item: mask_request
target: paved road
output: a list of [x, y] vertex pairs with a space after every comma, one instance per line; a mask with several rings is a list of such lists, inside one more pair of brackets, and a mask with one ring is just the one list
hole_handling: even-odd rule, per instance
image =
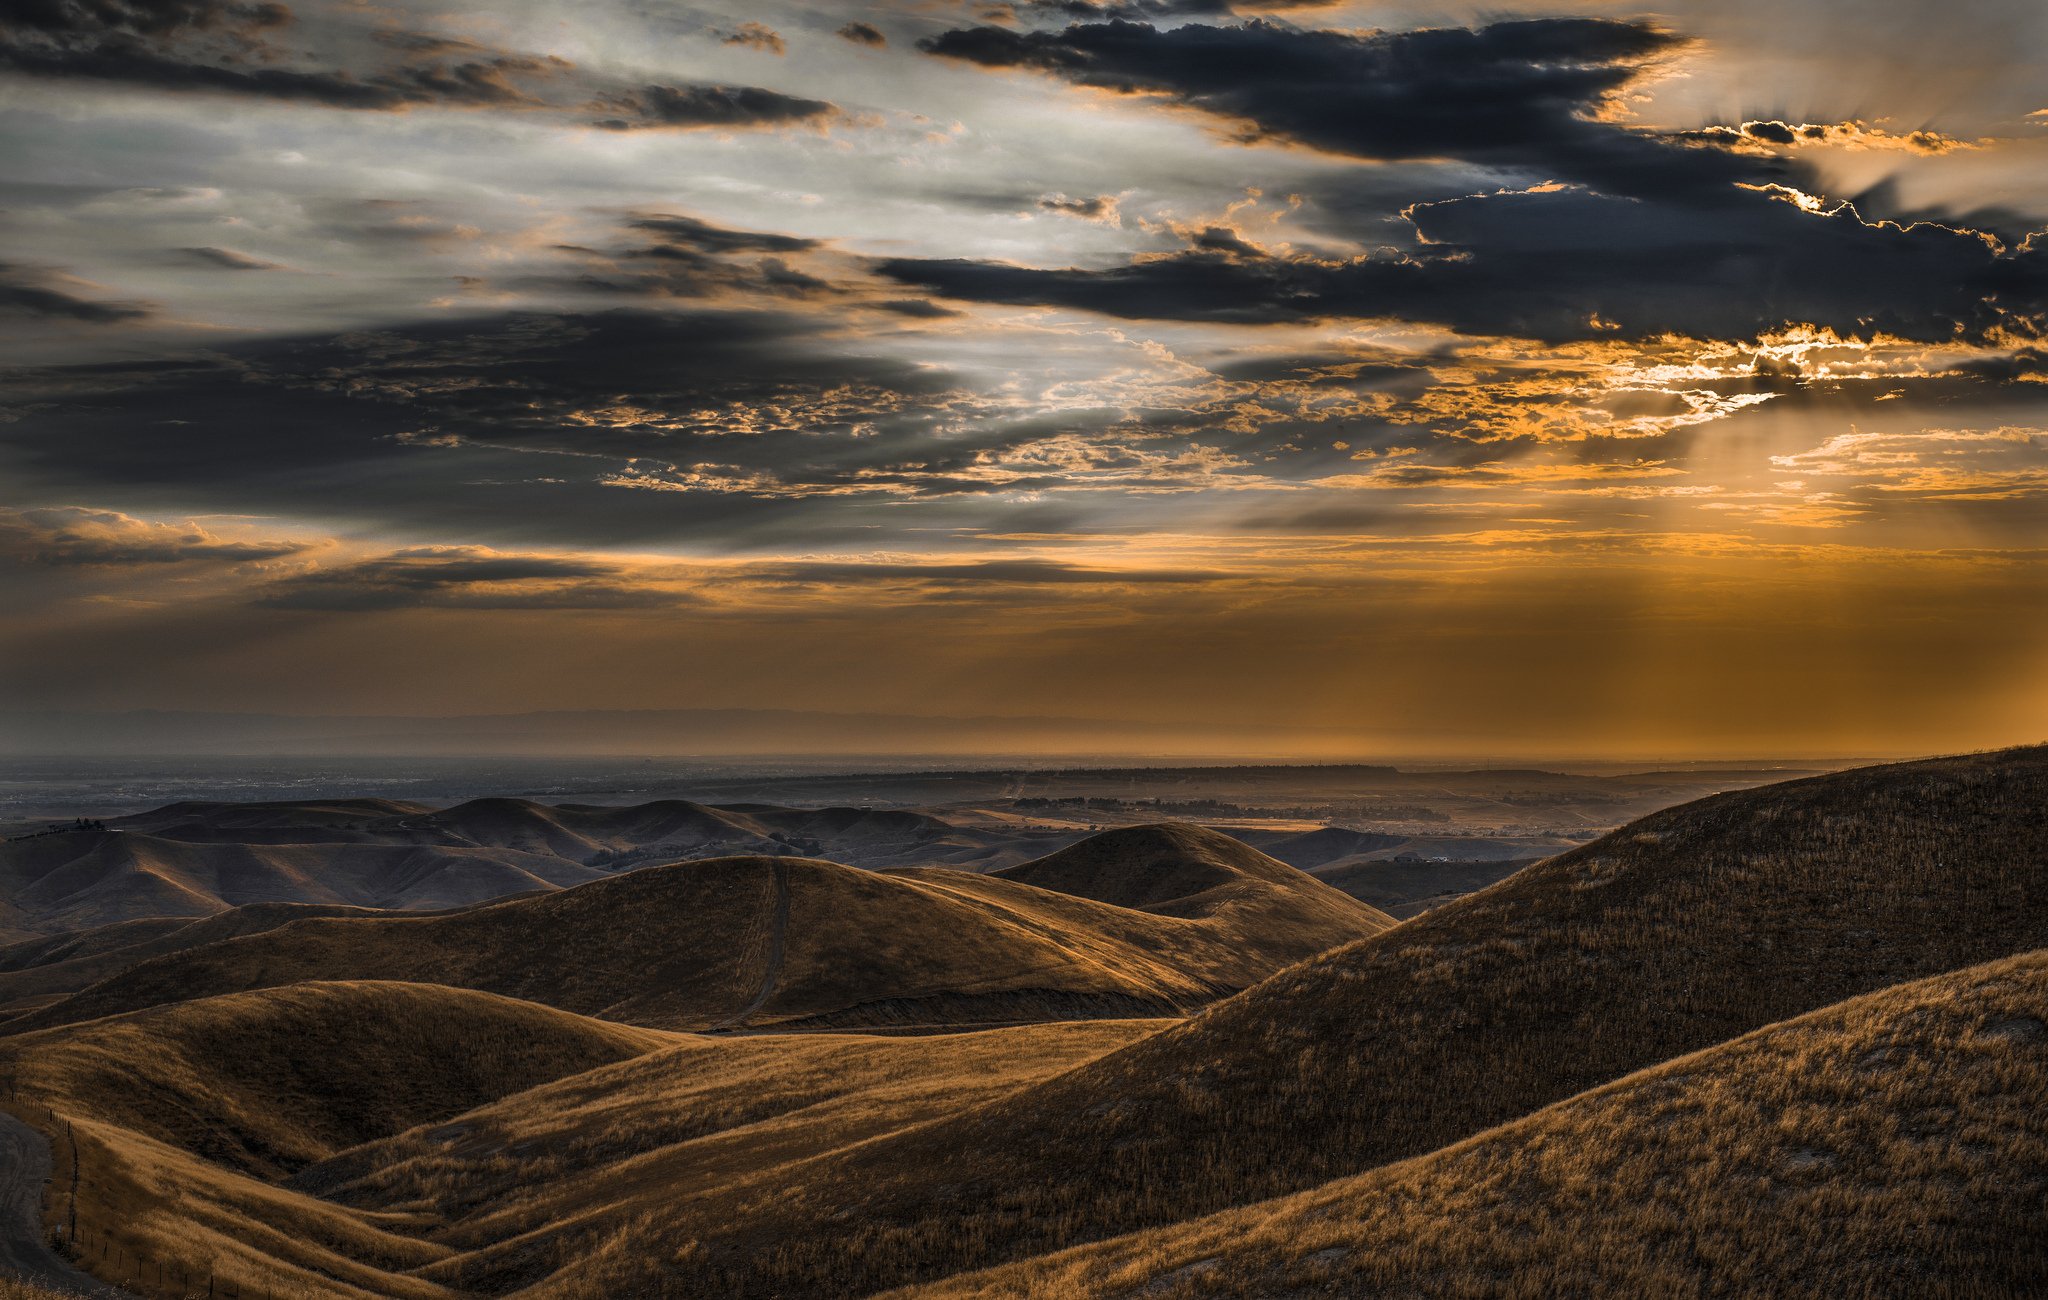
[[98, 1297], [117, 1297], [125, 1295], [70, 1265], [47, 1247], [40, 1212], [43, 1189], [51, 1170], [51, 1151], [40, 1133], [5, 1112], [0, 1112], [0, 1274], [11, 1273], [52, 1288]]

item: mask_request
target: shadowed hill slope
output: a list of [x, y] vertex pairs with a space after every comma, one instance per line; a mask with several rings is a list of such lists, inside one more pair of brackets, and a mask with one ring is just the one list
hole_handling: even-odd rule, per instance
[[2048, 952], [2038, 952], [1866, 995], [1624, 1078], [1444, 1150], [1293, 1196], [918, 1290], [917, 1297], [1269, 1296], [1420, 1293], [1450, 1297], [1636, 1296], [1685, 1294], [1898, 1296], [2039, 1294], [2048, 1289], [2048, 1023]]
[[743, 1218], [703, 1219], [684, 1211], [645, 1223], [650, 1257], [670, 1235], [699, 1243], [676, 1286], [730, 1294], [775, 1294], [802, 1287], [850, 1296], [1274, 1196], [1432, 1150], [1642, 1068], [1854, 995], [2048, 945], [2048, 751], [2034, 749], [1853, 771], [1716, 797], [1663, 812], [1368, 940], [1303, 963], [1177, 1027], [1000, 1102], [812, 1165]]
[[922, 1024], [1172, 1014], [1248, 985], [1295, 959], [1385, 928], [1386, 917], [1277, 863], [1275, 881], [1236, 875], [1172, 906], [1186, 915], [1154, 915], [1010, 882], [940, 869], [877, 873], [806, 859], [756, 857], [707, 860], [643, 869], [564, 891], [436, 916], [311, 919], [145, 961], [56, 1004], [6, 1022], [7, 1031], [41, 1028], [188, 998], [316, 979], [390, 978], [487, 990], [589, 1015], [663, 1028], [716, 1028], [740, 1024]]
[[1220, 832], [1185, 823], [1164, 823], [1124, 828], [1098, 833], [1056, 853], [991, 874], [1005, 880], [1126, 908], [1176, 916], [1199, 915], [1221, 900], [1211, 896], [1222, 890], [1255, 891], [1272, 886], [1299, 887], [1302, 877], [1300, 872]]

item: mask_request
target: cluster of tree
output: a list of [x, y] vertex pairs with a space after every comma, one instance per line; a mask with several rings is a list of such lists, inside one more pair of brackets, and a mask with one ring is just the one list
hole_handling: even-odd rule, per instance
[[20, 840], [52, 835], [85, 832], [103, 831], [107, 828], [101, 820], [76, 817], [69, 823], [58, 822], [49, 824], [45, 830], [11, 838], [15, 840]]

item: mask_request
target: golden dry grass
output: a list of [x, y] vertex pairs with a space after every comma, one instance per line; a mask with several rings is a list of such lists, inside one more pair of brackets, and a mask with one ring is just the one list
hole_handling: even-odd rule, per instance
[[[221, 1287], [326, 1295], [380, 1294], [382, 1272], [423, 1263], [437, 1252], [402, 1232], [403, 1220], [357, 1214], [270, 1186], [271, 1181], [344, 1148], [560, 1078], [668, 1046], [676, 1036], [585, 1019], [487, 994], [417, 984], [307, 984], [191, 1002], [0, 1041], [0, 1097], [52, 1139], [58, 1189], [44, 1207], [56, 1225], [75, 1230], [80, 1265], [131, 1290], [161, 1296], [212, 1276]], [[408, 1285], [411, 1294], [436, 1295], [439, 1289]]]
[[1441, 1151], [1287, 1198], [898, 1294], [905, 1300], [1362, 1295], [1469, 1297], [1788, 1295], [1851, 1297], [2027, 1296], [2048, 1293], [2048, 994], [2048, 952], [2039, 952], [1867, 995], [1630, 1076]]
[[58, 1186], [46, 1210], [54, 1226], [71, 1222], [71, 1161], [77, 1153], [78, 1262], [100, 1276], [151, 1298], [203, 1292], [206, 1278], [242, 1294], [429, 1300], [561, 1266], [569, 1252], [596, 1251], [641, 1204], [721, 1185], [959, 1109], [1119, 1047], [1159, 1027], [1153, 1022], [1091, 1022], [918, 1039], [825, 1035], [702, 1038], [626, 1028], [476, 993], [422, 985], [302, 985], [217, 998], [23, 1036], [0, 1044], [0, 1096], [54, 1139]]
[[[858, 1295], [1216, 1211], [1422, 1154], [1647, 1066], [1864, 992], [2028, 950], [2048, 941], [2048, 753], [2039, 749], [1862, 770], [1712, 798], [1665, 812], [1373, 938], [1298, 965], [1188, 1022], [1081, 1068], [960, 1115], [803, 1166], [743, 1204], [712, 1199], [653, 1212], [627, 1253], [649, 1261], [639, 1283], [689, 1295]], [[573, 1267], [546, 1294], [579, 1294]]]

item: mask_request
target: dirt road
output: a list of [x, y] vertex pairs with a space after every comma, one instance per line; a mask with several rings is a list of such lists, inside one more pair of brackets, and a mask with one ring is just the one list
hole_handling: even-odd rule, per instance
[[52, 1288], [95, 1297], [118, 1297], [126, 1295], [70, 1265], [47, 1247], [41, 1220], [42, 1192], [51, 1171], [51, 1149], [40, 1133], [5, 1112], [0, 1112], [0, 1275], [11, 1273]]

